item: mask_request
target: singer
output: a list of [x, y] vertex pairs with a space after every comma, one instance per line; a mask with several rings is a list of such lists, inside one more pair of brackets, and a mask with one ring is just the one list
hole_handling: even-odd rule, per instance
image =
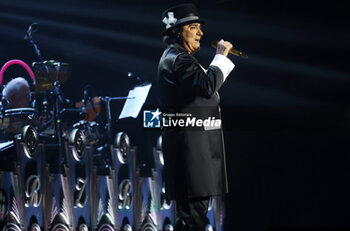
[[[192, 4], [181, 4], [173, 7], [163, 12], [162, 19], [167, 28], [162, 33], [164, 42], [168, 45], [160, 60], [158, 68], [158, 89], [163, 112], [176, 113], [193, 113], [204, 118], [220, 118], [219, 97], [218, 91], [234, 67], [234, 65], [227, 57], [229, 51], [232, 47], [231, 43], [220, 39], [217, 45], [216, 54], [207, 70], [202, 67], [193, 55], [200, 49], [200, 41], [203, 34], [201, 27], [203, 21], [196, 15], [196, 7]], [[190, 230], [203, 231], [208, 223], [207, 214], [210, 196], [219, 195], [228, 192], [227, 183], [226, 168], [222, 129], [221, 126], [214, 128], [205, 127], [195, 130], [184, 127], [164, 127], [162, 135], [163, 139], [163, 149], [165, 165], [164, 174], [166, 196], [167, 200], [176, 200], [177, 217], [174, 231]]]

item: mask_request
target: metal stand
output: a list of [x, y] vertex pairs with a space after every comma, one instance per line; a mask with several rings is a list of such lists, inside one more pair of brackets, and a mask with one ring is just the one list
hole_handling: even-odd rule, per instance
[[112, 144], [112, 140], [111, 127], [112, 123], [111, 112], [110, 105], [111, 101], [114, 101], [128, 99], [132, 99], [135, 97], [108, 97], [108, 96], [104, 98], [105, 103], [106, 101], [107, 108], [106, 106], [107, 114], [107, 125], [106, 123], [108, 138], [108, 144]]
[[[52, 77], [50, 74], [48, 66], [47, 66], [42, 57], [37, 45], [34, 41], [32, 37], [32, 31], [33, 33], [32, 27], [37, 25], [37, 23], [33, 23], [29, 28], [27, 33], [24, 39], [30, 43], [33, 47], [38, 58], [40, 63], [42, 64], [47, 74], [49, 80], [53, 87], [52, 92], [54, 96], [55, 106], [54, 104], [53, 111], [53, 119], [55, 130], [55, 136], [57, 137], [59, 146], [59, 152], [61, 155], [63, 150], [62, 141], [62, 133], [61, 129], [59, 111], [60, 113], [60, 104], [62, 105], [64, 102], [62, 93], [59, 87], [59, 85], [58, 81], [54, 82]], [[59, 72], [59, 70], [56, 71]]]

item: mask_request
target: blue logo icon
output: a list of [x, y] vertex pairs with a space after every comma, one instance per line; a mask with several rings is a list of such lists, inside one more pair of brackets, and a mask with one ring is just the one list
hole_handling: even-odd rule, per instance
[[143, 127], [146, 128], [160, 128], [161, 126], [161, 113], [158, 108], [157, 110], [144, 110], [143, 113]]

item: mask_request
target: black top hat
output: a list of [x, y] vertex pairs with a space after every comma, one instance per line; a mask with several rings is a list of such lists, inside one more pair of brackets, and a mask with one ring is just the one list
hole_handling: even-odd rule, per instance
[[170, 8], [162, 13], [163, 23], [167, 24], [166, 25], [166, 28], [162, 33], [163, 36], [170, 32], [172, 28], [182, 25], [186, 25], [188, 24], [197, 22], [203, 24], [204, 22], [203, 20], [199, 18], [196, 14], [196, 7], [195, 5], [190, 3], [186, 3], [186, 4], [177, 5], [173, 7]]

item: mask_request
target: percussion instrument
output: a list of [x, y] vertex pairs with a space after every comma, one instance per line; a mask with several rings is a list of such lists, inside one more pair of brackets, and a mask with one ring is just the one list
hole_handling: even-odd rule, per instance
[[64, 63], [58, 62], [54, 60], [48, 60], [50, 61], [38, 62], [33, 62], [32, 65], [36, 78], [35, 91], [38, 92], [49, 90], [53, 88], [51, 82], [44, 66], [45, 65], [47, 66], [51, 77], [53, 82], [57, 81], [61, 84], [67, 81], [68, 79], [69, 68], [69, 64], [68, 63]]
[[8, 109], [4, 110], [4, 114], [0, 120], [0, 129], [5, 131], [9, 133], [20, 133], [25, 125], [37, 125], [40, 123], [36, 121], [35, 122], [34, 118], [36, 111], [34, 108], [10, 108], [12, 109]]
[[[84, 119], [84, 120], [88, 121], [92, 121], [95, 120], [96, 116], [101, 113], [102, 97], [94, 97], [89, 101], [85, 103], [86, 111], [86, 115]], [[81, 102], [77, 102], [75, 105], [76, 108], [78, 108], [82, 109], [84, 105], [84, 103], [82, 100]]]
[[26, 116], [32, 115], [37, 111], [33, 108], [12, 108], [10, 109], [6, 109], [5, 111], [5, 115], [4, 115], [5, 117], [12, 116], [21, 116], [28, 115]]

